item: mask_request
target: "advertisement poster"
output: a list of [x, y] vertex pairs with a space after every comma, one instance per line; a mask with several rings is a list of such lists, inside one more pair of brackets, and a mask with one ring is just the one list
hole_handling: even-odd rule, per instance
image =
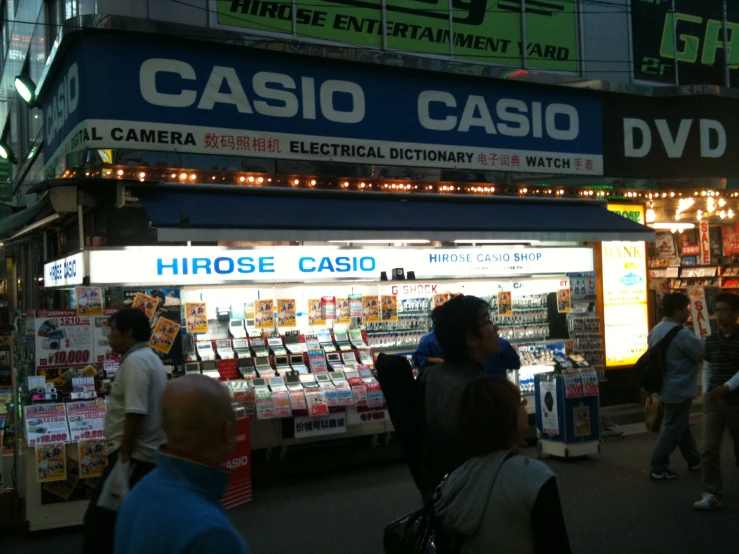
[[75, 448], [73, 452], [67, 449], [66, 464], [67, 474], [66, 479], [43, 483], [41, 487], [42, 491], [41, 498], [41, 504], [45, 505], [77, 500], [88, 500], [90, 488], [85, 481], [80, 482], [79, 473], [79, 462], [75, 458], [77, 451]]
[[278, 299], [277, 302], [278, 322], [277, 320], [278, 327], [295, 327], [297, 314], [296, 309], [296, 303], [295, 299]]
[[37, 476], [37, 482], [42, 483], [65, 480], [67, 476], [66, 473], [66, 465], [65, 442], [56, 442], [47, 444], [36, 444], [35, 451]]
[[599, 396], [599, 385], [597, 373], [595, 369], [591, 367], [586, 368], [579, 368], [578, 370], [580, 374], [582, 382], [583, 396]]
[[99, 287], [78, 287], [75, 289], [77, 300], [77, 316], [103, 316], [103, 300], [101, 290]]
[[351, 323], [351, 315], [350, 300], [347, 298], [336, 298], [336, 324], [347, 325]]
[[711, 326], [710, 326], [708, 309], [705, 296], [705, 290], [701, 287], [689, 287], [687, 293], [690, 301], [691, 317], [695, 333], [704, 341], [711, 333]]
[[66, 408], [67, 417], [72, 443], [84, 439], [93, 439], [102, 438], [105, 421], [106, 411], [106, 405], [104, 400], [91, 401], [86, 401], [67, 403]]
[[26, 406], [24, 410], [25, 414], [26, 436], [28, 446], [32, 447], [38, 444], [46, 444], [54, 442], [68, 442], [70, 434], [68, 429], [65, 408], [64, 404], [58, 403], [56, 404], [48, 404], [32, 405]]
[[646, 247], [644, 242], [607, 241], [602, 243], [602, 272], [604, 304], [624, 304], [643, 303], [647, 301], [646, 257]]
[[[676, 83], [675, 58], [677, 45], [677, 73], [680, 85], [726, 85], [724, 71], [726, 57], [722, 33], [723, 0], [676, 0], [672, 1], [664, 0], [633, 0], [631, 4], [632, 42], [634, 77], [639, 80], [672, 84]], [[728, 29], [730, 34], [739, 18], [736, 2], [727, 2]], [[736, 78], [736, 63], [729, 59], [732, 86]], [[678, 14], [675, 24], [677, 39], [673, 34], [673, 11]], [[736, 54], [731, 50], [731, 59]]]
[[195, 303], [191, 303], [185, 303], [186, 323], [186, 329], [188, 333], [198, 334], [201, 333], [208, 333], [208, 325], [207, 308], [206, 303], [201, 302]]
[[382, 322], [398, 322], [397, 296], [395, 295], [381, 296], [382, 310]]
[[79, 473], [80, 478], [92, 478], [101, 477], [107, 465], [107, 454], [106, 441], [103, 439], [83, 439], [78, 441], [78, 453], [80, 470]]
[[699, 265], [710, 265], [711, 261], [710, 234], [709, 236], [709, 225], [707, 221], [701, 220], [698, 224], [698, 235], [700, 251], [699, 260]]
[[739, 224], [736, 226], [722, 226], [721, 229], [722, 233], [723, 253], [724, 256], [731, 256], [739, 254]]
[[220, 501], [226, 509], [231, 509], [246, 503], [252, 500], [251, 450], [251, 420], [247, 416], [236, 420], [236, 441], [234, 451], [230, 459], [224, 464], [231, 474], [229, 483], [225, 494]]
[[447, 293], [442, 293], [444, 294], [434, 294], [433, 298], [434, 306], [435, 307], [441, 306], [445, 303], [450, 299], [451, 295]]
[[513, 312], [512, 307], [512, 292], [508, 291], [500, 291], [497, 293], [498, 311], [498, 316], [511, 316]]
[[91, 318], [77, 316], [76, 310], [40, 310], [35, 312], [34, 324], [35, 332], [35, 355], [37, 367], [67, 367], [91, 364], [93, 350], [91, 324]]
[[571, 313], [571, 291], [569, 288], [557, 289], [557, 305], [558, 313]]
[[[179, 330], [182, 320], [180, 289], [176, 288], [170, 289], [149, 289], [127, 288], [124, 291], [124, 306], [132, 306], [136, 298], [139, 294], [153, 298], [157, 301], [155, 310], [151, 318], [151, 326], [152, 330], [156, 329], [159, 320], [164, 319], [177, 324]], [[183, 363], [182, 333], [178, 331], [174, 343], [168, 353], [164, 353], [162, 349], [155, 349], [165, 365], [177, 365]]]
[[574, 427], [574, 433], [576, 437], [583, 437], [591, 435], [590, 414], [590, 408], [586, 406], [573, 407]]
[[580, 374], [576, 369], [566, 369], [562, 371], [562, 375], [565, 381], [565, 397], [568, 399], [583, 397], [582, 382]]
[[319, 299], [308, 299], [308, 317], [310, 326], [317, 326], [325, 324], [325, 320], [323, 317], [322, 301], [319, 297]]
[[336, 298], [333, 296], [324, 296], [322, 299], [322, 311], [324, 320], [334, 320], [336, 313]]
[[259, 329], [274, 329], [274, 301], [271, 299], [255, 300], [255, 327]]
[[134, 308], [140, 309], [146, 313], [147, 317], [151, 320], [155, 313], [158, 306], [159, 301], [156, 297], [149, 296], [143, 293], [138, 293], [134, 298], [132, 306]]
[[148, 345], [153, 349], [163, 354], [169, 354], [169, 353], [179, 334], [181, 325], [167, 319], [160, 318], [152, 334]]
[[655, 232], [655, 246], [658, 258], [675, 258], [677, 254], [675, 246], [674, 235], [670, 232]]
[[350, 317], [355, 318], [360, 318], [363, 316], [363, 312], [362, 295], [349, 295], [350, 313]]
[[541, 406], [542, 418], [542, 433], [550, 435], [559, 435], [560, 433], [558, 414], [556, 381], [540, 380], [540, 397], [539, 401]]
[[605, 336], [605, 346], [606, 366], [611, 367], [633, 365], [648, 348], [647, 338], [649, 330], [648, 325], [648, 307], [646, 303], [640, 304], [612, 305], [604, 305]]
[[380, 321], [379, 300], [379, 296], [364, 296], [362, 300], [363, 308], [363, 323], [375, 323]]
[[93, 360], [99, 364], [109, 362], [119, 362], [120, 356], [112, 351], [108, 338], [109, 329], [108, 322], [109, 318], [118, 310], [114, 308], [105, 308], [102, 317], [92, 317]]
[[[452, 47], [456, 59], [521, 66], [522, 18], [518, 1], [492, 2], [485, 0], [469, 0], [452, 3], [453, 11], [450, 18], [448, 4], [430, 0], [355, 1], [351, 0], [293, 0], [292, 6], [298, 13], [291, 16], [290, 2], [276, 2], [276, 7], [282, 4], [285, 9], [257, 10], [248, 2], [235, 2], [231, 0], [211, 0], [217, 27], [236, 31], [255, 30], [286, 38], [313, 39], [376, 49], [384, 47], [382, 30], [386, 23], [386, 42], [388, 48], [414, 54], [449, 56]], [[577, 70], [578, 47], [576, 11], [568, 0], [548, 0], [527, 8], [525, 23], [528, 67], [573, 72]]]

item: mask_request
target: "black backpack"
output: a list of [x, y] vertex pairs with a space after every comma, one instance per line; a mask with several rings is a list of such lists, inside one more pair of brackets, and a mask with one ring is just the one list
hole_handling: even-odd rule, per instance
[[647, 391], [651, 393], [658, 393], [662, 390], [666, 364], [665, 360], [667, 350], [671, 342], [683, 327], [678, 325], [669, 331], [657, 344], [650, 348], [639, 358], [634, 366], [637, 374], [641, 375], [641, 386]]

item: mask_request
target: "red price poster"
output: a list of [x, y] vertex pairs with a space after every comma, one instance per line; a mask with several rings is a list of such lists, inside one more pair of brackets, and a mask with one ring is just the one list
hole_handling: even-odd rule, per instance
[[76, 442], [83, 439], [102, 439], [106, 413], [105, 401], [82, 401], [66, 404], [67, 418], [72, 442]]
[[34, 325], [36, 367], [65, 367], [84, 366], [94, 362], [91, 317], [78, 317], [75, 310], [40, 310], [35, 312]]
[[32, 447], [38, 444], [46, 444], [54, 442], [69, 442], [70, 433], [68, 429], [65, 408], [64, 404], [57, 404], [33, 405], [25, 407], [25, 417], [27, 444]]
[[225, 494], [222, 500], [222, 504], [227, 510], [244, 504], [252, 500], [251, 453], [250, 419], [246, 417], [237, 420], [236, 425], [237, 434], [234, 452], [230, 460], [226, 462], [225, 466], [232, 474]]

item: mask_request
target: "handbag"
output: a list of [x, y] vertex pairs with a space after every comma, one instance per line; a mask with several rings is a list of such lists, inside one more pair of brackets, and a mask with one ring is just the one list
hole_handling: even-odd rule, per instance
[[646, 398], [645, 411], [645, 423], [648, 431], [655, 432], [660, 432], [664, 416], [664, 404], [656, 395], [651, 394]]
[[384, 532], [383, 545], [385, 554], [457, 554], [461, 547], [461, 543], [448, 533], [444, 532], [439, 524], [434, 512], [434, 505], [440, 497], [447, 475], [436, 489], [432, 499], [426, 502], [422, 508], [404, 516], [386, 526]]

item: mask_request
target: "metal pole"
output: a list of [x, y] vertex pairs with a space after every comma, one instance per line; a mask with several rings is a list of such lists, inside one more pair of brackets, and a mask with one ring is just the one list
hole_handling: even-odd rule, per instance
[[527, 59], [528, 55], [527, 50], [527, 40], [526, 17], [526, 0], [520, 0], [521, 12], [521, 67], [526, 70], [528, 66]]
[[84, 235], [83, 209], [83, 208], [79, 203], [77, 208], [78, 218], [78, 224], [79, 246], [80, 251], [85, 249]]
[[723, 17], [723, 28], [724, 60], [724, 70], [725, 84], [726, 88], [731, 86], [731, 80], [729, 63], [730, 57], [730, 44], [728, 38], [728, 12], [726, 0], [722, 1]]
[[454, 33], [454, 28], [453, 5], [453, 0], [448, 0], [448, 19], [449, 25], [450, 57], [453, 59], [455, 55], [455, 51], [454, 46], [455, 46]]
[[43, 239], [43, 260], [45, 263], [48, 259], [48, 249], [47, 234], [46, 230], [44, 230], [42, 235]]
[[382, 31], [382, 49], [387, 51], [388, 47], [387, 26], [387, 0], [382, 0], [381, 9]]
[[676, 86], [680, 86], [679, 72], [678, 61], [678, 48], [676, 22], [676, 0], [671, 0], [671, 11], [672, 19], [673, 37], [674, 59], [674, 66], [675, 82]]

